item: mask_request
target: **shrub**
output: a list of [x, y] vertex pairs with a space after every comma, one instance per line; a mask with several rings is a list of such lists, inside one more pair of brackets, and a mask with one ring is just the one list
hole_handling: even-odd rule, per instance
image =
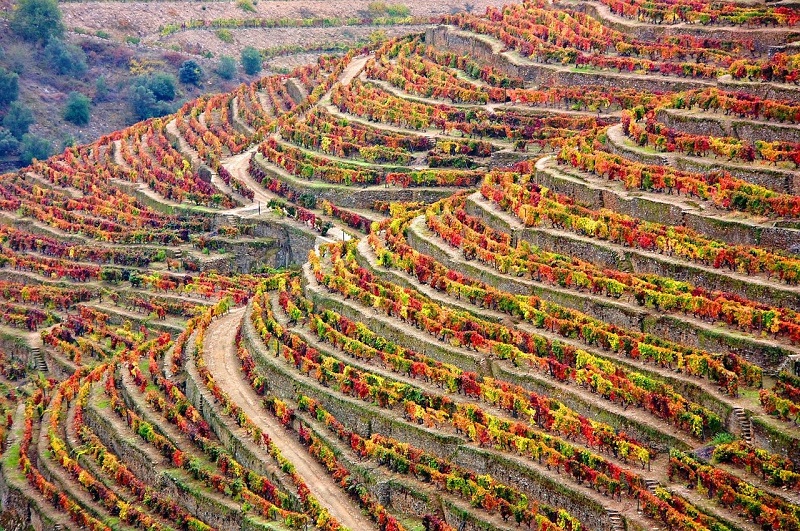
[[95, 103], [105, 101], [108, 99], [109, 90], [107, 82], [105, 76], [99, 76], [95, 82], [95, 92], [93, 100]]
[[28, 107], [19, 102], [13, 102], [3, 120], [3, 126], [10, 131], [15, 138], [20, 139], [27, 133], [29, 128], [34, 122], [33, 113]]
[[176, 94], [176, 88], [175, 77], [169, 74], [163, 73], [155, 73], [148, 78], [146, 82], [147, 88], [151, 90], [156, 99], [160, 101], [170, 101], [174, 99]]
[[66, 121], [79, 125], [85, 125], [89, 123], [90, 117], [90, 101], [88, 97], [78, 92], [74, 91], [69, 94], [67, 103], [64, 110], [63, 116]]
[[241, 51], [241, 63], [245, 71], [249, 75], [253, 75], [261, 71], [262, 67], [262, 58], [260, 52], [251, 46], [248, 46]]
[[246, 12], [256, 12], [256, 10], [252, 1], [250, 0], [237, 0], [236, 5], [241, 9]]
[[220, 29], [216, 31], [216, 36], [222, 41], [229, 44], [233, 42], [233, 36], [230, 30], [226, 29]]
[[133, 113], [137, 120], [144, 120], [153, 117], [162, 116], [170, 113], [174, 111], [173, 106], [168, 102], [158, 100], [152, 91], [145, 85], [137, 85], [132, 88], [130, 97], [130, 101]]
[[204, 74], [202, 69], [196, 61], [192, 60], [186, 60], [181, 66], [179, 70], [179, 79], [181, 83], [187, 84], [198, 85], [202, 79]]
[[61, 37], [65, 31], [60, 10], [58, 6], [57, 0], [19, 0], [11, 18], [11, 29], [25, 40], [41, 42], [46, 42], [55, 37]]
[[0, 127], [0, 155], [7, 155], [17, 150], [19, 143], [18, 141], [8, 129], [4, 127]]
[[234, 58], [229, 56], [222, 56], [219, 61], [216, 72], [221, 78], [228, 80], [232, 79], [236, 74], [237, 67]]
[[66, 43], [58, 39], [52, 39], [44, 49], [45, 59], [52, 70], [59, 75], [70, 75], [74, 77], [82, 76], [86, 71], [87, 67], [86, 60], [86, 56], [82, 49], [77, 46]]
[[24, 164], [29, 165], [34, 158], [38, 160], [45, 160], [52, 154], [53, 150], [52, 143], [46, 139], [33, 134], [27, 133], [23, 137], [19, 147], [20, 153], [20, 158]]
[[18, 75], [15, 73], [7, 70], [0, 66], [0, 106], [5, 106], [18, 98]]

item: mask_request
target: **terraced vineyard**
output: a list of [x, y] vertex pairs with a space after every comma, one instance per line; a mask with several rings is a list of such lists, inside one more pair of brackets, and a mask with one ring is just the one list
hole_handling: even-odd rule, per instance
[[788, 5], [533, 0], [482, 14], [455, 14], [422, 35], [410, 35], [194, 101], [172, 116], [150, 120], [0, 178], [0, 392], [3, 526], [42, 529], [505, 530], [800, 530], [800, 380], [794, 363], [800, 353], [800, 112], [798, 56], [792, 53], [800, 12]]

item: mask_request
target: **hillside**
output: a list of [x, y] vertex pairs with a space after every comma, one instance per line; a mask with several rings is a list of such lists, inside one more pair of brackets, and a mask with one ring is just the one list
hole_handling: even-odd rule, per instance
[[[69, 54], [57, 54], [43, 43], [22, 39], [10, 26], [19, 2], [0, 3], [0, 68], [19, 75], [19, 96], [17, 103], [30, 112], [31, 124], [27, 131], [46, 141], [52, 154], [72, 145], [87, 143], [145, 118], [134, 105], [134, 90], [144, 76], [163, 75], [173, 78], [174, 95], [152, 109], [152, 115], [170, 114], [186, 102], [206, 93], [229, 92], [242, 83], [250, 83], [269, 73], [286, 73], [298, 66], [315, 62], [324, 53], [345, 51], [384, 39], [423, 30], [444, 15], [464, 7], [460, 1], [416, 2], [409, 9], [399, 4], [361, 1], [340, 4], [310, 0], [252, 3], [248, 0], [236, 2], [130, 2], [126, 1], [64, 2], [58, 4], [65, 32], [60, 40], [75, 50]], [[89, 123], [72, 123], [63, 116], [71, 92], [77, 92], [90, 99]], [[19, 159], [24, 149], [4, 149], [0, 130], [0, 171], [10, 171], [26, 164]], [[263, 71], [250, 74], [243, 67], [240, 58], [245, 47], [252, 47], [261, 54]], [[180, 81], [180, 68], [185, 61], [195, 61], [203, 72], [198, 83]], [[472, 9], [484, 10], [489, 5], [502, 6], [501, 0], [483, 0], [469, 4]], [[221, 64], [224, 56], [233, 61], [233, 70], [225, 72]], [[0, 104], [0, 128], [10, 107]], [[74, 63], [78, 68], [61, 68]]]
[[0, 178], [0, 414], [3, 527], [46, 529], [509, 530], [567, 531], [800, 529], [800, 133], [799, 54], [794, 54], [800, 11], [783, 4], [532, 0], [519, 4], [443, 15], [438, 25], [362, 47], [184, 103], [177, 112], [134, 124]]

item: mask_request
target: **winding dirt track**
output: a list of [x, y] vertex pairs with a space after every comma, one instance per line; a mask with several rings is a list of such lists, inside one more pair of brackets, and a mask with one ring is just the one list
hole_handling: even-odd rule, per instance
[[212, 323], [207, 331], [204, 349], [204, 354], [208, 367], [217, 383], [246, 413], [255, 424], [269, 435], [282, 454], [294, 464], [297, 471], [304, 479], [310, 490], [340, 523], [353, 531], [370, 530], [376, 529], [375, 525], [362, 514], [360, 510], [335, 483], [322, 466], [306, 450], [274, 417], [268, 414], [260, 404], [260, 398], [252, 389], [242, 374], [235, 349], [234, 340], [238, 323], [245, 314], [245, 308], [239, 308]]

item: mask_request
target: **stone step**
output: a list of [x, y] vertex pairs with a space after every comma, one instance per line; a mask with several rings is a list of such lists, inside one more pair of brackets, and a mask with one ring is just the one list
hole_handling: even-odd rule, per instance
[[645, 485], [648, 490], [652, 493], [655, 493], [656, 488], [659, 486], [659, 482], [657, 480], [651, 479], [645, 479]]
[[625, 531], [626, 527], [624, 522], [619, 511], [608, 509], [607, 508], [607, 512], [611, 525], [610, 527], [611, 531]]
[[44, 358], [41, 352], [41, 347], [31, 347], [31, 357], [33, 368], [38, 371], [43, 372], [48, 372], [48, 367]]
[[742, 439], [749, 444], [752, 444], [752, 422], [747, 416], [742, 408], [734, 408], [733, 412], [738, 422], [740, 428]]

